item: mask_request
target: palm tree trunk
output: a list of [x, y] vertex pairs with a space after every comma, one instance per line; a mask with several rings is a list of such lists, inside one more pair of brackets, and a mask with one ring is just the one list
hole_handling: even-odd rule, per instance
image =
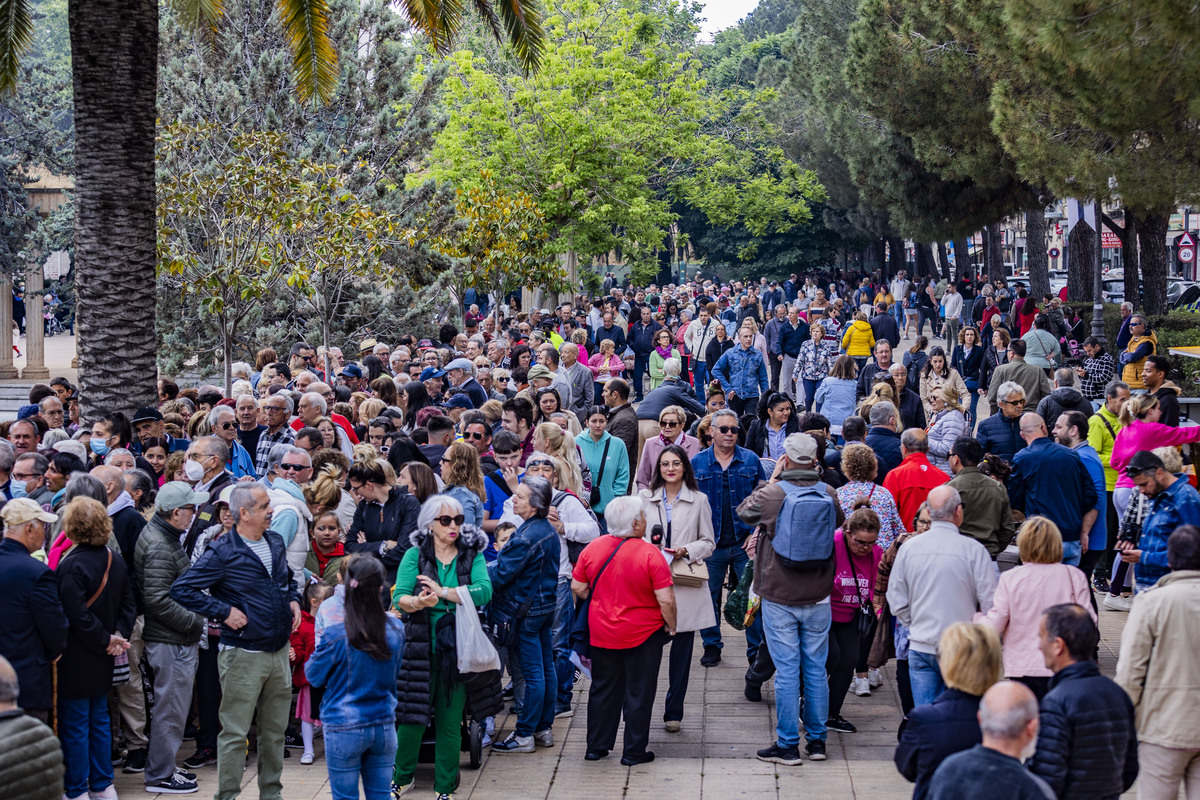
[[[1170, 213], [1146, 212], [1143, 216], [1139, 216], [1138, 223], [1139, 251], [1142, 273], [1141, 277], [1144, 297], [1144, 311], [1148, 314], [1164, 314], [1168, 311], [1166, 297], [1166, 281], [1168, 270], [1168, 251], [1165, 240], [1169, 226]], [[1130, 299], [1131, 294], [1127, 294], [1125, 298]]]
[[77, 279], [80, 383], [83, 419], [89, 422], [118, 409], [130, 413], [138, 407], [156, 405], [155, 272], [156, 262], [155, 149], [158, 6], [156, 0], [69, 0], [68, 13], [71, 44], [75, 108], [76, 217], [75, 252]]

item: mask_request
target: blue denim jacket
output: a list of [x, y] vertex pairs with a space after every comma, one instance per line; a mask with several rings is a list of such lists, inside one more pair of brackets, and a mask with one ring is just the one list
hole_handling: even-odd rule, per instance
[[[714, 537], [719, 543], [722, 532], [722, 470], [711, 447], [697, 454], [691, 461], [699, 489], [707, 495], [712, 514]], [[758, 483], [768, 479], [758, 457], [752, 450], [737, 446], [729, 466], [731, 502], [734, 508], [752, 493]], [[753, 529], [744, 523], [736, 512], [732, 514], [734, 528], [734, 537], [740, 545]]]
[[723, 354], [713, 368], [713, 372], [726, 392], [732, 391], [742, 398], [754, 398], [767, 390], [769, 384], [765, 362], [761, 352], [755, 348], [745, 349], [738, 344]]
[[344, 622], [326, 627], [315, 651], [305, 665], [305, 676], [312, 686], [325, 688], [320, 711], [322, 724], [329, 730], [350, 729], [383, 724], [394, 725], [397, 700], [397, 682], [404, 646], [404, 633], [400, 621], [388, 615], [386, 633], [391, 656], [388, 660], [377, 660], [368, 654], [351, 646], [348, 641]]
[[554, 612], [560, 561], [560, 537], [548, 520], [535, 516], [525, 521], [513, 534], [509, 541], [500, 552], [496, 562], [487, 568], [495, 593], [493, 602], [501, 609], [511, 613], [529, 601], [528, 616]]
[[1152, 584], [1171, 571], [1167, 562], [1167, 540], [1177, 527], [1185, 524], [1200, 525], [1200, 493], [1191, 487], [1186, 477], [1180, 477], [1167, 489], [1154, 498], [1151, 509], [1144, 520], [1138, 546], [1142, 551], [1138, 562], [1135, 566], [1135, 576], [1139, 584]]

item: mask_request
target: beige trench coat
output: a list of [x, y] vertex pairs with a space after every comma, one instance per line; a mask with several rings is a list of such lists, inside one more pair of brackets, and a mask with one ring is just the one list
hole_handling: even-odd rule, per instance
[[[683, 486], [672, 508], [671, 529], [672, 548], [686, 547], [690, 563], [703, 562], [716, 549], [711, 509], [706, 495]], [[697, 587], [675, 586], [677, 610], [677, 632], [697, 631], [716, 625], [710, 589], [706, 585]], [[639, 492], [646, 519], [646, 541], [650, 540], [651, 532], [655, 525], [661, 525], [665, 534], [662, 546], [666, 546], [667, 521], [661, 489], [655, 492], [645, 488]]]

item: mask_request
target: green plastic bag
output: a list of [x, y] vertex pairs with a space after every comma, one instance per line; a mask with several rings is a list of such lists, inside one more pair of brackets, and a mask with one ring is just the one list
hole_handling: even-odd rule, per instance
[[745, 566], [740, 580], [735, 590], [729, 594], [723, 609], [724, 618], [729, 625], [735, 629], [740, 631], [745, 629], [750, 596], [750, 587], [753, 580], [754, 566], [754, 561], [750, 559]]

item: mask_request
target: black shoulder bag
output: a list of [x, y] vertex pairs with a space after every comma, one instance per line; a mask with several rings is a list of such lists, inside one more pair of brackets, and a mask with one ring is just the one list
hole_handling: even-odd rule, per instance
[[870, 634], [876, 619], [874, 611], [868, 600], [864, 600], [861, 593], [857, 574], [849, 544], [847, 532], [843, 531], [843, 543], [846, 551], [855, 585], [856, 594], [859, 604], [858, 609], [853, 617], [857, 627], [857, 633], [860, 639], [864, 638]]
[[597, 478], [593, 483], [589, 497], [589, 502], [592, 507], [596, 506], [601, 500], [600, 485], [601, 484], [605, 468], [607, 455], [612, 442], [611, 434], [610, 437], [606, 443], [602, 453], [601, 464]]
[[601, 577], [609, 564], [629, 539], [623, 539], [616, 547], [602, 566], [591, 583], [590, 591], [587, 599], [582, 602], [576, 610], [575, 617], [570, 634], [570, 644], [573, 651], [583, 658], [588, 657], [590, 647], [589, 616], [590, 603], [595, 596], [595, 591]]

